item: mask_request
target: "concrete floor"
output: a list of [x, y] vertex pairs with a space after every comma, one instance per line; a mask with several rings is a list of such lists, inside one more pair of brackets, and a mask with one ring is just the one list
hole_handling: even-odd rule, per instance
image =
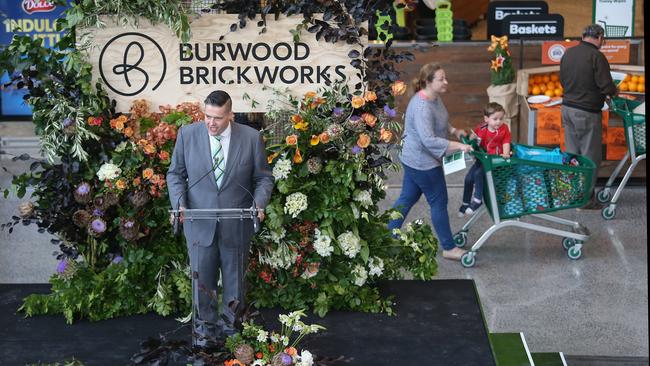
[[[567, 210], [558, 212], [558, 216], [580, 222], [590, 229], [592, 236], [583, 248], [583, 258], [574, 262], [567, 258], [559, 237], [520, 229], [508, 228], [496, 232], [481, 249], [474, 268], [466, 269], [459, 264], [439, 257], [439, 279], [455, 278], [472, 279], [476, 282], [490, 331], [495, 332], [523, 332], [533, 352], [561, 351], [569, 355], [618, 356], [648, 357], [648, 307], [647, 246], [647, 196], [645, 187], [628, 187], [624, 192], [614, 220], [604, 222], [598, 211]], [[36, 226], [18, 226], [12, 235], [0, 230], [0, 283], [44, 283], [55, 270], [56, 263], [51, 255], [57, 248], [49, 243], [49, 237], [36, 232]], [[453, 230], [458, 230], [466, 220], [455, 217], [462, 190], [463, 171], [448, 176], [449, 210]], [[392, 173], [388, 181], [387, 199], [380, 203], [380, 207], [387, 208], [395, 201], [400, 192], [401, 173]], [[10, 183], [11, 173], [18, 173], [28, 165], [0, 159], [0, 166], [8, 168], [9, 174], [0, 168], [0, 187], [5, 188]], [[16, 211], [19, 200], [12, 196], [7, 200], [0, 200], [0, 223], [6, 223]], [[486, 214], [469, 232], [469, 246], [493, 223]], [[422, 197], [407, 219], [430, 218], [428, 206]]]

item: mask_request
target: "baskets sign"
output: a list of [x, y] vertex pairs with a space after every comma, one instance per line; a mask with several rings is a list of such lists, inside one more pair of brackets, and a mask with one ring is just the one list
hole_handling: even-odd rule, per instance
[[508, 34], [503, 28], [503, 24], [507, 16], [519, 15], [526, 16], [532, 16], [542, 14], [548, 14], [548, 4], [544, 1], [491, 1], [488, 6], [488, 24], [487, 39], [490, 39], [490, 35], [500, 36]]
[[[290, 31], [302, 20], [297, 18], [284, 18], [277, 21], [268, 21], [267, 32], [260, 34], [260, 30], [252, 21], [246, 28], [229, 33], [230, 25], [238, 22], [237, 15], [202, 15], [192, 23], [192, 39], [187, 43], [183, 43], [164, 25], [152, 26], [141, 18], [139, 28], [126, 29], [106, 20], [107, 28], [90, 30], [95, 46], [89, 52], [89, 59], [93, 66], [94, 76], [106, 85], [110, 97], [116, 99], [116, 111], [128, 112], [133, 99], [147, 99], [157, 111], [158, 105], [175, 104], [188, 101], [201, 101], [214, 89], [226, 90], [233, 97], [233, 109], [238, 112], [263, 112], [274, 95], [272, 88], [285, 89], [296, 95], [316, 90], [319, 86], [338, 81], [346, 80], [352, 85], [360, 82], [348, 56], [353, 47], [343, 42], [336, 44], [316, 41], [312, 34], [303, 34], [299, 42], [294, 42]], [[226, 38], [217, 40], [222, 33]]]
[[510, 15], [505, 17], [503, 21], [503, 27], [504, 33], [508, 35], [511, 39], [543, 39], [562, 38], [564, 33], [564, 20], [562, 16], [557, 14], [545, 14], [543, 15], [535, 15], [531, 16], [521, 15]]

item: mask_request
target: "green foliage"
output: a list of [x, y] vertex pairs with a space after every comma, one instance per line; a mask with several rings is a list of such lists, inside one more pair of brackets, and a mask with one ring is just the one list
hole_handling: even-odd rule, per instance
[[330, 309], [343, 309], [370, 312], [392, 312], [392, 301], [381, 296], [376, 285], [376, 280], [402, 278], [407, 272], [419, 279], [432, 279], [437, 269], [435, 259], [437, 243], [429, 227], [420, 223], [410, 224], [395, 236], [386, 228], [390, 217], [399, 213], [390, 210], [381, 214], [376, 203], [385, 198], [385, 189], [381, 175], [390, 162], [389, 152], [397, 126], [394, 110], [387, 104], [380, 104], [374, 92], [368, 91], [361, 96], [349, 95], [347, 88], [335, 86], [306, 94], [303, 98], [274, 101], [275, 108], [268, 113], [274, 122], [291, 121], [281, 138], [270, 135], [269, 140], [284, 141], [270, 147], [273, 173], [276, 179], [276, 188], [266, 209], [267, 217], [261, 234], [254, 245], [249, 274], [251, 296], [260, 307], [280, 306], [285, 309], [309, 308], [323, 317]]

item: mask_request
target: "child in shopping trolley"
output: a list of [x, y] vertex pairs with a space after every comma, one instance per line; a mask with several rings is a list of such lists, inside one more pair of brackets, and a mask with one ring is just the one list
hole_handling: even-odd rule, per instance
[[[481, 147], [489, 154], [500, 155], [505, 158], [509, 158], [511, 154], [511, 134], [508, 127], [504, 122], [505, 110], [499, 103], [491, 102], [484, 107], [484, 122], [472, 130], [470, 134], [470, 140], [476, 139]], [[482, 165], [477, 159], [466, 175], [464, 182], [463, 202], [459, 209], [459, 217], [475, 213], [482, 203], [483, 198], [484, 172]]]

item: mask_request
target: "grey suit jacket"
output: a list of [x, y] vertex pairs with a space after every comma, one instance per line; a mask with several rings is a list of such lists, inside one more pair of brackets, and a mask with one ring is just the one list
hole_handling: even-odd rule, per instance
[[[274, 183], [274, 179], [267, 160], [263, 141], [259, 132], [252, 128], [236, 123], [231, 123], [232, 130], [224, 177], [219, 190], [213, 174], [206, 174], [213, 166], [208, 133], [205, 123], [197, 122], [179, 128], [176, 142], [167, 176], [168, 191], [172, 207], [177, 210], [179, 205], [189, 209], [232, 208], [248, 208], [252, 206], [253, 198], [246, 190], [253, 194], [257, 208], [264, 208], [268, 204]], [[183, 227], [188, 246], [197, 245], [210, 246], [217, 228], [219, 244], [232, 247], [248, 245], [253, 232], [252, 220], [223, 220], [217, 225], [216, 220], [185, 220]]]

